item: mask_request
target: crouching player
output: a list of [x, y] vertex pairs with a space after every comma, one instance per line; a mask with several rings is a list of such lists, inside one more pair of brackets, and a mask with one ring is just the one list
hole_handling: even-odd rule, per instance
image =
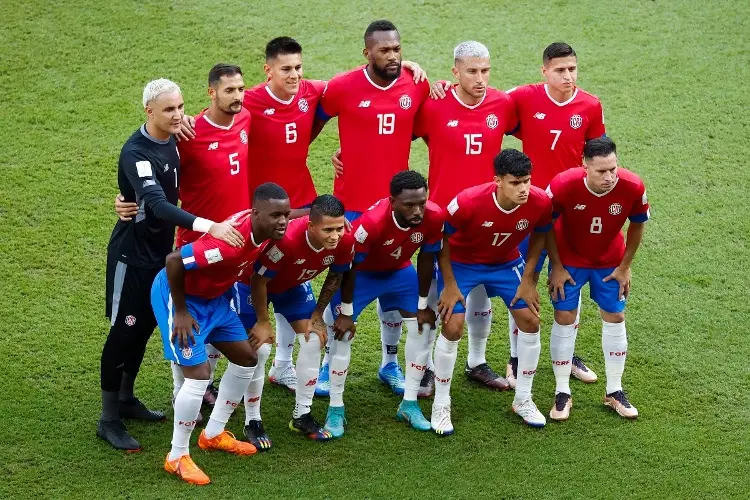
[[[554, 420], [568, 420], [572, 403], [569, 379], [577, 329], [575, 323], [581, 288], [589, 282], [591, 298], [599, 305], [602, 322], [602, 347], [604, 355], [606, 378], [606, 394], [603, 403], [612, 408], [622, 417], [633, 419], [638, 416], [638, 411], [629, 401], [622, 389], [622, 379], [627, 351], [627, 341], [624, 312], [627, 297], [630, 291], [631, 265], [642, 239], [645, 223], [649, 218], [649, 208], [644, 184], [636, 174], [618, 167], [615, 142], [606, 137], [588, 140], [584, 148], [584, 167], [569, 170], [558, 175], [552, 180], [547, 192], [552, 201], [554, 215], [559, 216], [555, 224], [554, 235], [548, 238], [547, 249], [550, 256], [551, 268], [549, 288], [555, 313], [552, 331], [562, 342], [550, 346], [556, 383], [555, 401], [549, 417]], [[628, 219], [627, 241], [621, 230]]]
[[210, 369], [204, 345], [210, 343], [226, 356], [229, 363], [221, 383], [217, 400], [206, 428], [201, 432], [198, 443], [201, 450], [216, 449], [240, 455], [252, 455], [258, 450], [252, 444], [238, 440], [223, 427], [242, 398], [253, 375], [257, 357], [239, 318], [224, 295], [236, 280], [251, 269], [266, 240], [283, 238], [290, 211], [289, 199], [283, 189], [276, 184], [268, 183], [258, 187], [254, 194], [252, 209], [234, 214], [228, 220], [245, 238], [245, 245], [238, 249], [207, 235], [169, 254], [166, 260], [166, 268], [157, 275], [151, 290], [152, 306], [162, 334], [165, 358], [176, 363], [182, 370], [185, 379], [174, 401], [174, 427], [171, 450], [165, 461], [164, 469], [191, 484], [208, 484], [211, 480], [193, 462], [188, 452], [189, 441], [210, 377]]

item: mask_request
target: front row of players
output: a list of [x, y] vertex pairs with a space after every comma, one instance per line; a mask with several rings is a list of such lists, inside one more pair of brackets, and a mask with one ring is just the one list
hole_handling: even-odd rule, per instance
[[[443, 210], [427, 200], [427, 181], [414, 171], [399, 172], [391, 181], [389, 198], [382, 199], [347, 228], [343, 203], [329, 194], [317, 197], [308, 216], [289, 221], [291, 209], [286, 192], [274, 183], [263, 184], [254, 192], [252, 209], [235, 214], [226, 221], [241, 233], [245, 244], [236, 248], [208, 235], [171, 253], [152, 287], [152, 303], [163, 337], [165, 357], [178, 365], [184, 377], [174, 400], [174, 435], [164, 469], [193, 484], [207, 484], [210, 479], [191, 461], [187, 447], [211, 375], [204, 345], [211, 343], [229, 360], [212, 414], [198, 441], [198, 446], [247, 456], [272, 445], [259, 416], [265, 366], [274, 336], [268, 312], [268, 302], [298, 337], [296, 400], [289, 428], [317, 441], [343, 436], [345, 421], [343, 395], [358, 314], [377, 298], [383, 311], [399, 311], [407, 330], [405, 391], [395, 416], [418, 430], [452, 435], [450, 386], [465, 318], [464, 296], [482, 284], [490, 297], [502, 297], [519, 327], [517, 383], [512, 408], [529, 426], [544, 427], [546, 420], [530, 396], [540, 354], [540, 301], [532, 273], [545, 247], [550, 258], [549, 290], [555, 312], [551, 351], [557, 391], [550, 416], [554, 420], [567, 420], [572, 403], [569, 381], [576, 329], [574, 324], [582, 285], [588, 283], [603, 320], [602, 337], [607, 386], [604, 402], [625, 418], [635, 418], [638, 412], [628, 401], [620, 385], [628, 347], [623, 312], [630, 285], [630, 267], [649, 215], [644, 185], [636, 175], [617, 166], [615, 143], [605, 137], [587, 142], [584, 152], [584, 166], [557, 175], [546, 192], [530, 185], [532, 165], [527, 155], [512, 149], [504, 150], [494, 159], [495, 180], [463, 191]], [[335, 338], [330, 347], [330, 403], [324, 427], [314, 420], [310, 411], [321, 360], [319, 355], [329, 335]], [[416, 400], [428, 366], [435, 368], [435, 395], [430, 421], [424, 416]], [[225, 430], [225, 424], [244, 396], [246, 411], [245, 443]], [[316, 302], [309, 281], [328, 268], [328, 274]], [[528, 237], [528, 252], [522, 256], [517, 247]], [[444, 328], [433, 345], [437, 332], [438, 314]], [[621, 230], [629, 218], [627, 243]], [[416, 270], [410, 259], [418, 252]]]

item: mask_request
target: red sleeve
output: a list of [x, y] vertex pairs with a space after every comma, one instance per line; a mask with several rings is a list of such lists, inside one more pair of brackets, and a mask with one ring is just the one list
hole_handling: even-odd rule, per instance
[[425, 102], [419, 109], [415, 117], [414, 123], [413, 136], [427, 139], [430, 133], [431, 113], [433, 107], [429, 102]]
[[230, 265], [235, 265], [234, 261], [243, 251], [243, 247], [234, 247], [223, 241], [214, 238], [213, 236], [207, 234], [191, 244], [182, 247], [181, 253], [186, 269], [204, 268], [209, 266], [216, 267], [220, 267], [230, 263]]
[[328, 84], [328, 81], [320, 80], [307, 80], [311, 83], [314, 90], [317, 94], [322, 96], [324, 93]]
[[333, 266], [346, 266], [351, 264], [354, 256], [354, 248], [355, 240], [351, 233], [346, 233], [339, 244], [337, 248], [334, 261]]
[[360, 218], [361, 222], [359, 226], [352, 232], [355, 240], [354, 248], [356, 254], [367, 254], [371, 248], [378, 235], [377, 227], [371, 221], [367, 213]]
[[506, 102], [505, 106], [506, 120], [508, 125], [507, 128], [506, 133], [511, 133], [516, 131], [520, 125], [515, 103], [512, 98], [509, 97]]
[[431, 215], [431, 224], [429, 233], [425, 237], [425, 245], [430, 245], [443, 241], [444, 224], [446, 219], [445, 211], [435, 205], [434, 207], [435, 211]]
[[321, 97], [320, 104], [320, 108], [327, 117], [333, 117], [338, 115], [340, 111], [340, 105], [341, 93], [345, 91], [341, 83], [342, 77], [338, 75], [328, 82]]
[[543, 196], [541, 199], [541, 204], [543, 209], [541, 214], [535, 226], [535, 230], [539, 232], [543, 232], [551, 229], [552, 217], [552, 200], [547, 196]]
[[650, 218], [650, 207], [647, 198], [645, 186], [639, 178], [639, 183], [634, 188], [634, 201], [629, 213], [629, 219], [634, 222], [644, 222]]
[[269, 270], [274, 274], [278, 272], [286, 263], [285, 257], [290, 253], [286, 239], [279, 240], [281, 241], [268, 244], [257, 260], [257, 267], [264, 267]]
[[447, 207], [445, 219], [449, 227], [448, 232], [451, 233], [463, 228], [469, 220], [471, 211], [471, 199], [467, 196], [465, 192], [462, 192], [451, 201]]
[[520, 125], [521, 104], [525, 91], [525, 87], [515, 87], [506, 91], [506, 95], [508, 95], [511, 104], [509, 112], [509, 119], [516, 125], [508, 132], [512, 131], [514, 136], [522, 141], [521, 133], [522, 134]]
[[546, 188], [546, 192], [550, 200], [552, 205], [551, 209], [554, 217], [561, 215], [564, 211], [562, 196], [563, 196], [562, 182], [560, 178], [560, 174], [558, 174], [551, 182], [549, 186]]
[[595, 108], [589, 113], [591, 113], [589, 125], [586, 131], [586, 140], [600, 137], [606, 133], [604, 122], [603, 108], [600, 101], [597, 99]]

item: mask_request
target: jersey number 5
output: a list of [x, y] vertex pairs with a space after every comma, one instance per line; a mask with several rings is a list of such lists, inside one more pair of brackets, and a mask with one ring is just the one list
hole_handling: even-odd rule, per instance
[[237, 160], [238, 154], [238, 153], [234, 152], [236, 153], [229, 154], [229, 159], [230, 165], [233, 167], [229, 170], [231, 175], [235, 175], [239, 173], [240, 171], [240, 164], [238, 158]]

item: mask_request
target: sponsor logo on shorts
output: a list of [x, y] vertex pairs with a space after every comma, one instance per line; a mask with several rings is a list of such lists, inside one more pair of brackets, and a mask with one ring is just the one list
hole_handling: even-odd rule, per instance
[[125, 318], [125, 323], [127, 326], [131, 326], [135, 325], [136, 321], [136, 320], [135, 316], [131, 315], [127, 315]]

